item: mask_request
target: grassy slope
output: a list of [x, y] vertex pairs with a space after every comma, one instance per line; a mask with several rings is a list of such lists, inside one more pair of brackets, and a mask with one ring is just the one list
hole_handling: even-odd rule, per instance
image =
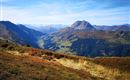
[[[91, 80], [95, 78], [92, 78], [90, 74], [86, 73], [86, 74], [80, 71], [68, 68], [56, 63], [45, 61], [47, 60], [41, 60], [30, 56], [30, 57], [28, 56], [24, 57], [13, 55], [6, 53], [2, 53], [1, 51], [0, 56], [0, 80], [80, 80], [89, 79]], [[85, 76], [82, 76], [83, 75]]]
[[90, 80], [96, 79], [98, 78], [93, 77], [87, 72], [81, 71], [83, 70], [76, 70], [72, 68], [66, 67], [59, 63], [52, 59], [56, 58], [65, 57], [67, 55], [59, 55], [56, 53], [49, 51], [45, 50], [41, 50], [33, 48], [26, 47], [22, 46], [19, 46], [15, 44], [13, 44], [7, 41], [0, 41], [0, 80], [83, 80], [87, 79]]
[[0, 39], [0, 80], [129, 80], [130, 78], [130, 58], [94, 58], [94, 59], [82, 57], [68, 55], [62, 54], [58, 54], [54, 52], [32, 48], [20, 46], [11, 43], [7, 41], [1, 41]]

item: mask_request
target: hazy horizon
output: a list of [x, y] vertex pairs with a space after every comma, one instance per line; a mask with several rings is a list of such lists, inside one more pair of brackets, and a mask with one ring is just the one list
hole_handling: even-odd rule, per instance
[[[28, 24], [24, 23], [26, 24], [22, 23], [16, 23], [12, 21], [6, 20], [1, 20], [4, 21], [8, 21], [15, 24], [20, 25], [20, 24], [23, 25], [27, 26], [26, 25], [28, 26], [37, 27], [41, 27], [46, 26], [44, 27], [48, 26], [52, 26], [50, 25], [55, 26], [61, 26], [59, 25], [67, 27], [71, 26], [74, 22], [79, 21], [84, 21], [82, 20], [77, 20], [73, 22], [70, 24], [59, 24], [61, 23], [57, 24], [41, 24], [43, 23], [39, 24], [31, 23], [33, 24], [26, 23]], [[130, 25], [130, 23], [125, 23], [127, 24], [123, 23], [125, 24], [118, 24], [106, 25], [100, 24], [102, 25], [98, 25], [90, 23], [91, 25], [96, 26], [112, 26], [125, 25]]]
[[57, 24], [70, 25], [76, 21], [79, 20], [85, 20], [89, 22], [93, 25], [115, 25], [126, 24], [130, 24], [129, 13], [130, 15], [130, 0], [115, 0], [117, 1], [111, 0], [57, 0], [34, 0], [13, 0], [1, 0], [1, 8], [0, 12], [1, 14], [0, 16], [1, 20], [7, 21], [5, 20], [11, 21], [18, 24], [33, 24], [42, 25]]

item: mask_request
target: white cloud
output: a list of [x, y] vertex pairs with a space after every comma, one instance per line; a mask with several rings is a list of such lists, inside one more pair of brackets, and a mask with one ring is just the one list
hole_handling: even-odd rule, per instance
[[[9, 6], [3, 6], [2, 10], [3, 12], [3, 19], [5, 20], [9, 20], [16, 23], [33, 24], [72, 24], [74, 21], [79, 20], [87, 20], [94, 24], [122, 24], [128, 22], [129, 15], [129, 11], [127, 7], [114, 8], [110, 9], [102, 9], [100, 8], [106, 5], [97, 6], [99, 7], [91, 9], [89, 8], [85, 9], [84, 11], [83, 7], [85, 6], [81, 6], [86, 3], [88, 2], [84, 2], [73, 4], [71, 4], [69, 3], [65, 5], [57, 3], [54, 3], [48, 4], [41, 2], [43, 3], [39, 4], [24, 8], [21, 8]], [[79, 11], [77, 10], [82, 9], [83, 9], [83, 10]], [[5, 0], [7, 1], [9, 0]]]

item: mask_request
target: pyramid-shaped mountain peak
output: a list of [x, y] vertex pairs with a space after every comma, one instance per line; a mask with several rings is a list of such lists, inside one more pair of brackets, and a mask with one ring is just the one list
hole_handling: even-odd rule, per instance
[[72, 24], [71, 27], [77, 30], [94, 30], [95, 29], [88, 21], [82, 20], [84, 21], [77, 21]]

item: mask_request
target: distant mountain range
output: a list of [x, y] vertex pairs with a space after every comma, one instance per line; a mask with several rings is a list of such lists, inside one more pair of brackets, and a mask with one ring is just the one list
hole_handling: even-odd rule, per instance
[[[83, 20], [84, 21], [77, 21], [74, 23], [69, 27], [62, 29], [57, 32], [47, 36], [43, 38], [44, 42], [44, 48], [47, 49], [53, 50], [58, 52], [65, 53], [74, 54], [82, 56], [88, 56], [92, 57], [101, 56], [126, 56], [130, 55], [130, 32], [128, 31], [125, 31], [124, 28], [126, 26], [122, 27], [123, 29], [120, 28], [113, 31], [114, 30], [103, 30], [97, 29], [88, 22]], [[130, 28], [127, 27], [125, 28], [128, 28], [127, 30]]]
[[[28, 25], [21, 25], [23, 24], [17, 25], [8, 21], [0, 21], [0, 37], [3, 38], [10, 40], [19, 44], [28, 45], [32, 46], [33, 47], [51, 50], [62, 53], [71, 54], [82, 56], [94, 57], [101, 56], [130, 56], [130, 27], [129, 25], [125, 25], [107, 26], [97, 26], [91, 25], [88, 21], [82, 20], [84, 21], [77, 21], [75, 22], [70, 26], [63, 28], [65, 26], [59, 26], [56, 30], [56, 28], [51, 31], [51, 27], [49, 27], [49, 30], [44, 29], [44, 27], [42, 31], [42, 28], [37, 29], [37, 28], [32, 29], [25, 27]], [[37, 30], [34, 30], [35, 29]]]
[[119, 25], [109, 26], [103, 25], [105, 26], [99, 26], [95, 25], [95, 28], [99, 30], [112, 31], [130, 31], [130, 25], [128, 24], [122, 24], [124, 25]]
[[27, 26], [29, 28], [39, 31], [43, 33], [52, 33], [57, 31], [65, 27], [67, 26], [65, 25], [58, 24], [54, 25], [56, 24], [46, 25], [28, 25], [30, 24], [26, 25], [28, 24], [24, 25]]

